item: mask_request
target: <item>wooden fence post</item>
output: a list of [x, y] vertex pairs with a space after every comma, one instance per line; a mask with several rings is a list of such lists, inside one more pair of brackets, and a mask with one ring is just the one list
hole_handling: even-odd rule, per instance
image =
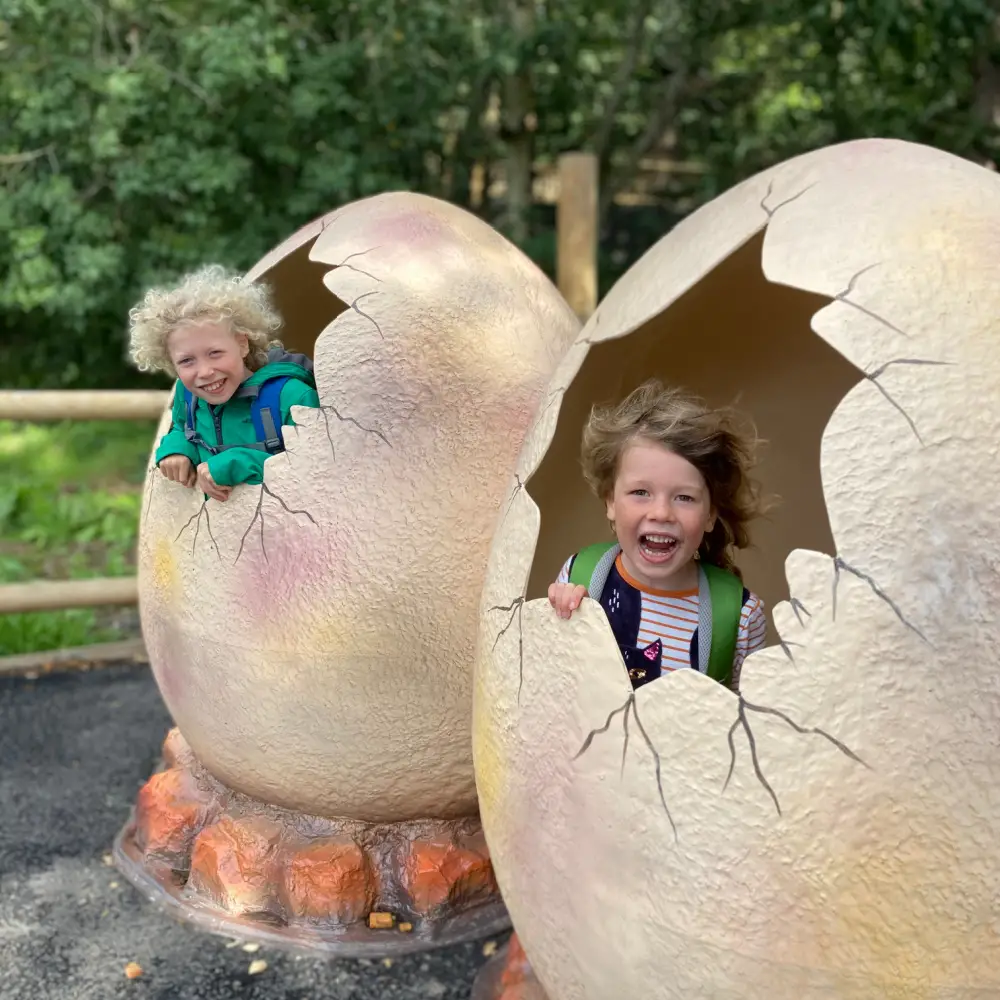
[[599, 215], [599, 168], [597, 156], [588, 152], [574, 152], [561, 155], [559, 159], [559, 195], [557, 207], [557, 285], [563, 296], [582, 322], [586, 321], [596, 308], [598, 292], [598, 271], [597, 262]]

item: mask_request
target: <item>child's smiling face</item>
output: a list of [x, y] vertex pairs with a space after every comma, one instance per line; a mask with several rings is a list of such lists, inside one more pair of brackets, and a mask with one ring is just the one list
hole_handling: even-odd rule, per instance
[[705, 534], [713, 529], [716, 518], [707, 484], [697, 468], [681, 456], [652, 441], [638, 437], [628, 445], [622, 455], [612, 494], [607, 501], [607, 517], [614, 522], [626, 570], [640, 583], [651, 588], [669, 590], [686, 589], [698, 585], [694, 558]]
[[179, 326], [171, 332], [167, 340], [167, 346], [171, 361], [182, 384], [195, 395], [214, 405], [228, 401], [250, 373], [246, 366], [245, 360], [249, 352], [249, 343], [245, 334], [234, 333], [228, 321], [197, 321]]

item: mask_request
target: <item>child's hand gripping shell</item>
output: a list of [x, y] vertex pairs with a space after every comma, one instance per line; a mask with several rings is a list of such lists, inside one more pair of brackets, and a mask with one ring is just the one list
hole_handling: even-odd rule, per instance
[[574, 611], [579, 607], [582, 600], [588, 594], [585, 586], [557, 582], [550, 585], [548, 591], [548, 598], [560, 618], [569, 619]]
[[202, 492], [208, 496], [220, 502], [225, 502], [232, 492], [233, 487], [216, 483], [209, 470], [207, 462], [203, 462], [197, 468], [197, 483]]
[[167, 479], [178, 483], [188, 488], [194, 487], [197, 478], [195, 469], [193, 464], [187, 456], [178, 454], [168, 456], [161, 460], [158, 467], [160, 471]]

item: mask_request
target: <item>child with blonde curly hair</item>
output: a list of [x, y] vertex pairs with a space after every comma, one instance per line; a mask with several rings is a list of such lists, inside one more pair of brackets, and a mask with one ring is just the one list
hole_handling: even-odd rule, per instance
[[303, 355], [285, 353], [280, 341], [272, 339], [282, 322], [264, 285], [246, 284], [214, 264], [185, 276], [175, 288], [152, 288], [130, 312], [130, 355], [140, 371], [168, 371], [177, 376], [170, 429], [157, 446], [155, 461], [163, 476], [188, 488], [199, 487], [206, 496], [225, 502], [236, 484], [261, 484], [265, 459], [285, 449], [280, 427], [293, 424], [290, 410], [294, 406], [319, 407], [311, 361]]
[[739, 430], [731, 413], [710, 409], [694, 397], [651, 380], [641, 385], [616, 406], [594, 408], [583, 433], [582, 456], [585, 479], [604, 506], [617, 542], [589, 545], [566, 561], [547, 595], [560, 617], [569, 618], [585, 596], [601, 602], [635, 689], [673, 670], [692, 667], [737, 691], [743, 660], [766, 641], [766, 622], [762, 600], [744, 587], [733, 561], [734, 551], [749, 545], [748, 523], [762, 511], [758, 491], [749, 474], [753, 459], [753, 442]]

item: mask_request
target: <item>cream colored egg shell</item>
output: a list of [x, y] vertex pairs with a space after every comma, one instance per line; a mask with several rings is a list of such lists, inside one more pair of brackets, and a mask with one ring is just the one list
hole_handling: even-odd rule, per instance
[[[494, 539], [482, 604], [474, 709], [474, 753], [484, 827], [505, 902], [550, 1000], [844, 998], [966, 999], [1000, 995], [1000, 792], [1000, 573], [1000, 281], [1000, 177], [942, 152], [901, 142], [870, 140], [819, 150], [755, 176], [695, 213], [653, 247], [612, 290], [561, 365], [521, 454], [506, 514]], [[523, 601], [541, 526], [531, 482], [554, 438], [563, 397], [595, 345], [639, 331], [755, 238], [763, 227], [763, 271], [767, 281], [823, 296], [811, 317], [812, 330], [857, 367], [857, 378], [822, 433], [821, 472], [834, 551], [793, 550], [784, 565], [791, 599], [772, 610], [779, 639], [745, 663], [740, 697], [693, 671], [679, 671], [633, 692], [606, 620], [591, 601], [569, 622], [558, 620], [543, 599]]]
[[[379, 821], [468, 815], [477, 810], [470, 744], [471, 681], [480, 594], [490, 539], [512, 467], [542, 392], [579, 323], [546, 277], [498, 233], [466, 211], [424, 196], [400, 192], [353, 203], [304, 228], [251, 272], [251, 279], [282, 274], [276, 297], [291, 306], [286, 343], [302, 348], [302, 332], [323, 308], [333, 318], [315, 344], [315, 372], [322, 409], [294, 409], [295, 426], [284, 429], [287, 451], [266, 461], [264, 487], [238, 487], [226, 503], [208, 500], [149, 471], [138, 554], [142, 624], [153, 670], [167, 706], [200, 761], [228, 786], [272, 803], [309, 813]], [[291, 303], [289, 281], [303, 297]]]

